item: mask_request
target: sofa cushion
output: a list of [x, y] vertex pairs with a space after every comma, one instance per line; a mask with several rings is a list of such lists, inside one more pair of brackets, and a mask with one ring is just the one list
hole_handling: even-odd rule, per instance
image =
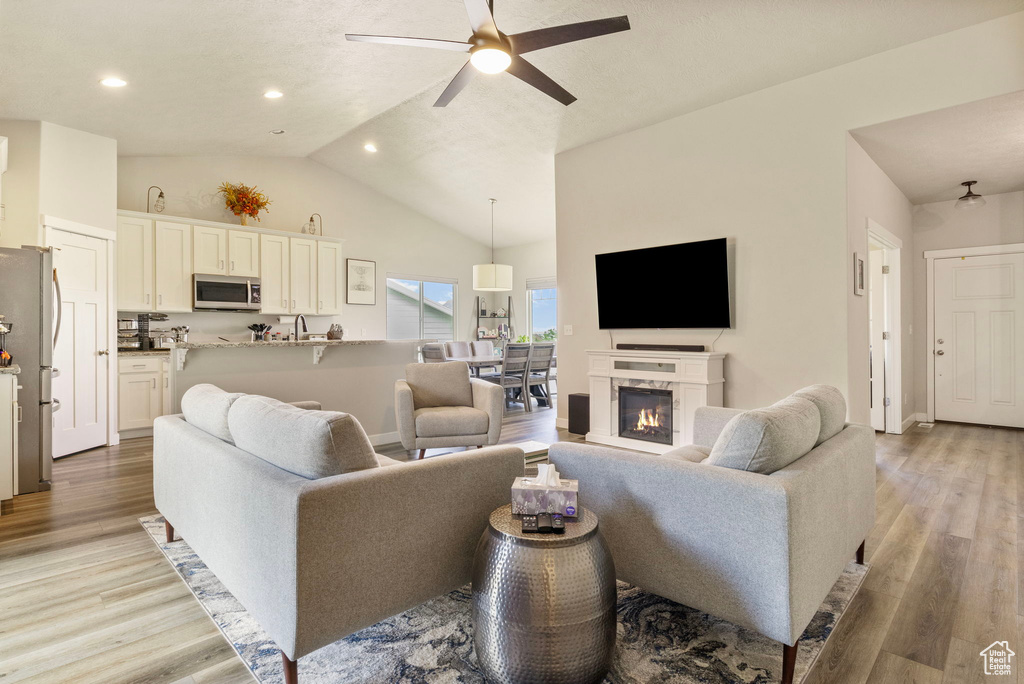
[[234, 443], [229, 429], [228, 418], [230, 408], [243, 393], [229, 393], [211, 384], [199, 384], [191, 387], [183, 395], [181, 401], [181, 411], [188, 423], [228, 443]]
[[358, 421], [349, 414], [331, 411], [306, 410], [266, 397], [255, 395], [246, 395], [236, 400], [229, 411], [228, 424], [236, 446], [280, 468], [309, 479], [316, 479], [365, 469], [378, 467], [377, 457], [370, 442]]
[[687, 461], [695, 463], [700, 463], [704, 461], [709, 457], [711, 450], [710, 448], [693, 445], [687, 445], [676, 448], [664, 453], [663, 457]]
[[415, 363], [406, 366], [406, 380], [413, 393], [414, 409], [447, 406], [473, 406], [473, 398], [468, 364], [464, 362], [444, 362], [442, 363]]
[[847, 407], [843, 394], [835, 387], [822, 384], [815, 384], [794, 392], [793, 396], [804, 398], [812, 402], [819, 410], [821, 423], [818, 437], [815, 444], [817, 446], [836, 435], [844, 429], [846, 421]]
[[726, 425], [713, 447], [707, 464], [765, 474], [769, 474], [786, 466], [804, 455], [814, 447], [820, 428], [819, 410], [812, 402], [799, 397], [788, 397], [769, 407], [744, 412], [733, 417]]
[[444, 407], [431, 407], [414, 410], [416, 437], [442, 437], [479, 435], [487, 433], [489, 425], [488, 415], [485, 411], [465, 406], [448, 406]]

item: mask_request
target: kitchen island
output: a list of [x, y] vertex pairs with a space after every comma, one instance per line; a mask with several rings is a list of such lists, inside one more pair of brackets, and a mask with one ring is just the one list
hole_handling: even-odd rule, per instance
[[405, 365], [418, 361], [418, 350], [427, 340], [358, 340], [310, 340], [273, 342], [219, 341], [173, 343], [171, 350], [170, 378], [171, 414], [180, 411], [180, 400], [185, 391], [196, 384], [211, 383], [227, 391], [266, 395], [286, 402], [308, 400], [320, 401], [324, 409], [350, 413], [357, 418], [375, 445], [398, 441], [394, 410], [394, 382], [405, 377]]

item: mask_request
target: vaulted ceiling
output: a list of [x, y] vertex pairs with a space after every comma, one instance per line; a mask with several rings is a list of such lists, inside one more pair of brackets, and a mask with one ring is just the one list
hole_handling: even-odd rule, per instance
[[[309, 156], [483, 242], [489, 238], [489, 197], [497, 197], [497, 245], [519, 244], [554, 235], [554, 153], [921, 39], [1024, 9], [1022, 0], [496, 0], [495, 17], [505, 33], [627, 13], [633, 30], [533, 53], [531, 61], [580, 99], [567, 109], [507, 74], [479, 77], [445, 109], [430, 106], [467, 57], [457, 53], [346, 42], [346, 32], [466, 39], [471, 33], [462, 0], [300, 0], [128, 2], [121, 0], [3, 0], [0, 10], [0, 118], [41, 119], [118, 139], [120, 155], [238, 155]], [[104, 75], [121, 75], [129, 86], [112, 91], [97, 84]], [[286, 94], [275, 101], [261, 97], [270, 88]], [[376, 143], [378, 154], [364, 152], [365, 142]]]

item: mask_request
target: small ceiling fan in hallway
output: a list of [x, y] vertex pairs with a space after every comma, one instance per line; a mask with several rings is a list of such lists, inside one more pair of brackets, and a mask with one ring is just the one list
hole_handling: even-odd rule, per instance
[[492, 74], [506, 71], [565, 105], [571, 104], [577, 99], [565, 89], [522, 57], [527, 52], [631, 29], [626, 15], [534, 30], [511, 35], [504, 34], [497, 28], [493, 16], [493, 0], [464, 0], [474, 34], [465, 42], [423, 38], [346, 34], [347, 40], [354, 41], [422, 47], [469, 53], [470, 59], [449, 84], [434, 104], [435, 107], [444, 107], [471, 81], [476, 71]]

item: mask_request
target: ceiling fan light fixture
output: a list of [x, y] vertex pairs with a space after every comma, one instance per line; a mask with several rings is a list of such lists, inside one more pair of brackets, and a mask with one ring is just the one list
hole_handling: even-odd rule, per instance
[[959, 209], [970, 209], [984, 206], [986, 202], [982, 195], [973, 192], [972, 186], [978, 182], [973, 180], [961, 183], [961, 185], [967, 188], [967, 192], [957, 200], [955, 207]]
[[478, 47], [472, 51], [470, 60], [474, 67], [482, 73], [491, 74], [496, 74], [504, 71], [511, 65], [511, 55], [504, 50], [497, 47], [490, 46]]

